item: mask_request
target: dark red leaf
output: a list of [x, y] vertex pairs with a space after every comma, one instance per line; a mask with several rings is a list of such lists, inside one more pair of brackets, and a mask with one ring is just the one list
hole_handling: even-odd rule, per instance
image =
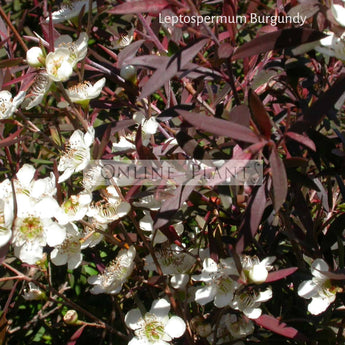
[[11, 59], [7, 59], [0, 61], [0, 68], [3, 68], [16, 66], [22, 63], [23, 62], [23, 58], [13, 58]]
[[119, 69], [123, 66], [130, 64], [125, 61], [134, 57], [141, 46], [145, 41], [146, 40], [139, 40], [132, 43], [128, 46], [123, 49], [118, 55], [117, 66]]
[[273, 282], [284, 278], [294, 273], [298, 268], [299, 267], [290, 267], [292, 268], [283, 269], [273, 272], [269, 272], [266, 280], [265, 283]]
[[263, 314], [265, 315], [262, 315], [258, 318], [254, 320], [256, 323], [258, 325], [288, 338], [298, 340], [302, 340], [302, 341], [306, 340], [306, 337], [297, 330], [294, 328], [290, 327], [286, 327], [287, 325], [286, 324], [271, 316], [267, 315]]
[[14, 133], [10, 135], [4, 139], [0, 141], [0, 148], [12, 145], [17, 142], [24, 139], [23, 137], [18, 137], [21, 132], [24, 129], [20, 128], [22, 129], [19, 129]]
[[139, 99], [145, 98], [150, 95], [162, 86], [173, 77], [187, 64], [197, 55], [208, 41], [208, 39], [202, 39], [191, 45], [184, 48], [170, 58], [167, 66], [164, 65], [159, 67], [154, 73], [149, 80], [143, 87], [142, 92]]
[[253, 118], [260, 131], [261, 134], [268, 140], [271, 136], [272, 125], [271, 120], [263, 104], [260, 99], [253, 90], [249, 89], [248, 101], [250, 110]]
[[239, 232], [239, 239], [236, 245], [236, 252], [240, 254], [250, 242], [254, 237], [257, 231], [263, 215], [267, 202], [266, 200], [265, 183], [260, 186], [255, 188], [251, 195], [249, 200], [248, 205], [245, 211], [243, 221], [240, 227]]
[[166, 0], [146, 0], [144, 1], [134, 1], [123, 3], [119, 5], [108, 11], [108, 13], [115, 14], [133, 14], [145, 12], [156, 13], [160, 13], [165, 7], [169, 6], [169, 2]]
[[277, 150], [275, 146], [273, 146], [269, 159], [271, 168], [272, 179], [273, 183], [273, 203], [275, 211], [278, 212], [281, 207], [285, 201], [287, 195], [288, 187], [287, 177], [285, 167], [283, 162], [279, 155]]
[[207, 116], [182, 110], [177, 110], [178, 113], [188, 122], [197, 128], [220, 136], [223, 136], [250, 143], [256, 143], [260, 141], [260, 138], [248, 128], [240, 125], [231, 121], [227, 121], [225, 120]]
[[233, 52], [234, 49], [232, 45], [228, 43], [224, 43], [218, 47], [218, 57], [221, 59], [226, 59], [230, 57]]
[[292, 28], [280, 30], [267, 34], [254, 38], [254, 39], [238, 48], [233, 56], [234, 59], [239, 59], [251, 56], [270, 51], [276, 49], [281, 49], [294, 47], [304, 43], [306, 43], [320, 40], [321, 38], [325, 37], [325, 34], [315, 30], [308, 28]]
[[315, 143], [308, 137], [305, 136], [294, 132], [289, 131], [291, 132], [286, 132], [286, 136], [306, 146], [311, 149], [311, 150], [316, 151]]
[[245, 105], [240, 105], [235, 107], [230, 111], [230, 112], [228, 116], [229, 120], [234, 122], [240, 125], [247, 127], [249, 127], [250, 123], [250, 112], [249, 108]]
[[82, 325], [71, 337], [68, 342], [67, 345], [74, 345], [78, 342], [77, 341], [81, 335], [86, 326], [87, 325]]

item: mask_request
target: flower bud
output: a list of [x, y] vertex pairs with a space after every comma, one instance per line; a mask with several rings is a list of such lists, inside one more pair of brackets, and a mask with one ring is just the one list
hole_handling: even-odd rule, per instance
[[45, 59], [44, 56], [44, 54], [41, 48], [39, 47], [33, 47], [27, 51], [26, 56], [27, 63], [32, 67], [42, 67]]
[[73, 325], [78, 323], [78, 313], [74, 310], [68, 310], [64, 316], [63, 319], [65, 323], [69, 325]]
[[136, 74], [137, 74], [136, 68], [132, 65], [125, 65], [127, 66], [123, 66], [120, 71], [120, 76], [126, 80], [128, 81], [135, 82], [136, 78]]

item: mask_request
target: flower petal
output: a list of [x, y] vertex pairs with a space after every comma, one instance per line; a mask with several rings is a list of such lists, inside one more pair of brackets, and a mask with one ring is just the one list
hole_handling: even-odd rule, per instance
[[312, 280], [308, 280], [301, 283], [298, 288], [298, 295], [301, 297], [308, 299], [318, 294], [318, 287]]
[[176, 316], [172, 316], [167, 323], [165, 327], [165, 332], [172, 338], [177, 338], [181, 337], [184, 333], [186, 329], [186, 325], [184, 321], [180, 317]]
[[125, 322], [127, 326], [133, 330], [135, 330], [139, 328], [138, 322], [142, 317], [142, 315], [139, 309], [137, 308], [131, 310], [126, 314], [125, 318]]
[[316, 315], [318, 315], [326, 310], [332, 302], [330, 299], [324, 298], [317, 296], [319, 297], [314, 297], [308, 306], [308, 310], [311, 314]]
[[169, 302], [166, 299], [162, 298], [163, 299], [158, 299], [153, 301], [150, 311], [150, 313], [154, 314], [161, 318], [163, 318], [167, 316], [171, 307]]
[[199, 288], [195, 293], [195, 301], [200, 304], [203, 305], [204, 305], [210, 302], [214, 299], [215, 296], [217, 291], [215, 287], [211, 286], [204, 286], [206, 287]]

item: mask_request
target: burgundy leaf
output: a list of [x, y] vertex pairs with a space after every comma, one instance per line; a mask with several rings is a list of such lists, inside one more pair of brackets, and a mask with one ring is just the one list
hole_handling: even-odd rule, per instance
[[158, 229], [162, 227], [170, 221], [170, 220], [182, 205], [188, 198], [194, 189], [194, 185], [180, 185], [174, 191], [173, 196], [167, 199], [163, 202], [161, 207], [155, 219], [154, 225], [154, 229]]
[[218, 47], [218, 57], [221, 59], [226, 59], [230, 57], [233, 52], [234, 49], [232, 45], [228, 43], [224, 43]]
[[329, 272], [322, 271], [322, 275], [323, 274], [329, 278], [329, 279], [334, 280], [345, 280], [345, 274], [343, 273], [332, 272], [328, 271]]
[[78, 342], [77, 341], [81, 335], [86, 326], [87, 325], [82, 325], [71, 337], [68, 342], [67, 345], [74, 345]]
[[117, 67], [119, 68], [131, 63], [127, 63], [127, 59], [128, 60], [134, 57], [141, 46], [145, 41], [146, 40], [139, 40], [137, 41], [136, 41], [131, 44], [123, 49], [118, 55]]
[[308, 28], [292, 28], [280, 30], [257, 37], [245, 44], [238, 48], [233, 56], [234, 59], [239, 59], [251, 56], [270, 51], [276, 49], [281, 49], [294, 47], [304, 43], [306, 43], [320, 40], [321, 38], [325, 37], [325, 34], [315, 30]]
[[277, 150], [275, 146], [273, 146], [270, 156], [269, 161], [270, 159], [271, 170], [273, 185], [273, 203], [275, 211], [278, 212], [280, 208], [283, 204], [286, 198], [288, 189], [287, 177], [285, 167], [283, 162], [279, 155]]
[[253, 118], [260, 131], [261, 134], [268, 140], [271, 136], [272, 125], [271, 120], [262, 102], [255, 92], [254, 91], [250, 89], [249, 91], [248, 100], [250, 110]]
[[185, 132], [185, 131], [181, 130], [175, 135], [175, 137], [180, 147], [184, 150], [186, 154], [196, 159], [201, 159], [210, 160], [211, 158], [207, 152], [199, 145], [197, 141], [190, 136]]
[[7, 59], [0, 61], [0, 68], [3, 68], [16, 66], [22, 63], [23, 62], [23, 58], [13, 58], [11, 59]]
[[292, 268], [283, 269], [273, 272], [269, 272], [266, 280], [265, 283], [273, 282], [284, 278], [294, 273], [298, 268], [299, 267], [290, 267]]
[[0, 141], [0, 148], [4, 147], [9, 146], [19, 141], [24, 139], [24, 137], [18, 137], [21, 132], [24, 129], [22, 128], [20, 129], [19, 129], [14, 133], [10, 135], [4, 139]]
[[150, 95], [162, 86], [173, 77], [187, 64], [197, 55], [208, 41], [208, 39], [202, 39], [191, 45], [184, 48], [170, 58], [169, 62], [167, 66], [164, 65], [159, 67], [154, 73], [149, 80], [143, 87], [142, 92], [139, 99], [145, 98]]
[[144, 1], [134, 1], [123, 3], [119, 5], [108, 11], [108, 13], [115, 14], [133, 14], [145, 12], [155, 13], [159, 13], [165, 8], [169, 5], [169, 1], [165, 0], [146, 0]]
[[260, 141], [259, 137], [248, 128], [233, 122], [225, 120], [207, 116], [182, 110], [178, 110], [178, 113], [188, 122], [197, 128], [211, 133], [217, 135], [222, 136], [229, 137], [233, 139], [251, 143], [256, 143]]
[[294, 328], [290, 327], [286, 327], [287, 325], [286, 324], [271, 316], [263, 314], [258, 318], [254, 320], [256, 323], [258, 325], [274, 332], [281, 335], [291, 339], [301, 340], [302, 341], [306, 340], [306, 337], [297, 330]]
[[265, 193], [266, 185], [264, 184], [260, 185], [262, 186], [256, 187], [252, 193], [249, 200], [248, 205], [245, 211], [243, 221], [240, 227], [239, 232], [239, 239], [236, 245], [236, 252], [240, 254], [250, 242], [254, 237], [257, 231], [262, 218], [262, 216], [266, 207], [266, 191]]
[[294, 132], [288, 131], [290, 132], [286, 132], [286, 136], [304, 145], [314, 151], [316, 151], [315, 143], [308, 137], [305, 136]]
[[240, 105], [235, 107], [234, 107], [230, 112], [228, 116], [229, 119], [234, 122], [240, 125], [247, 127], [249, 127], [250, 123], [250, 112], [249, 108], [245, 105]]

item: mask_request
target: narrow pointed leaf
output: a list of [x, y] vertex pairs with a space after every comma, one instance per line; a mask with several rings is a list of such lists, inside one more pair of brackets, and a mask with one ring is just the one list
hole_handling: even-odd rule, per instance
[[277, 150], [275, 146], [272, 149], [269, 160], [270, 160], [271, 169], [273, 185], [273, 203], [275, 211], [278, 212], [281, 207], [285, 201], [287, 194], [288, 188], [287, 177], [285, 167], [283, 162], [279, 155]]
[[216, 135], [228, 137], [233, 139], [242, 141], [250, 143], [256, 143], [260, 141], [260, 138], [248, 128], [233, 122], [225, 120], [207, 116], [182, 110], [178, 110], [178, 113], [188, 122], [197, 128], [208, 132]]
[[268, 113], [267, 112], [262, 102], [255, 92], [251, 90], [250, 89], [248, 98], [249, 106], [252, 116], [262, 135], [267, 139], [271, 138], [272, 123]]
[[249, 202], [244, 215], [244, 219], [240, 227], [239, 239], [236, 245], [236, 252], [240, 254], [251, 241], [254, 237], [257, 232], [263, 214], [266, 207], [266, 195], [265, 190], [266, 186], [263, 184], [255, 189], [252, 194], [250, 198]]
[[82, 325], [72, 336], [69, 340], [67, 344], [68, 345], [75, 345], [80, 337], [82, 333], [86, 326], [87, 325]]
[[144, 86], [140, 95], [140, 99], [147, 97], [164, 85], [168, 81], [172, 78], [187, 64], [197, 55], [208, 41], [208, 39], [202, 39], [191, 45], [184, 48], [180, 51], [170, 58], [168, 65], [160, 67], [156, 70], [149, 80]]
[[293, 132], [289, 131], [291, 132], [286, 132], [286, 136], [300, 143], [314, 151], [316, 151], [316, 147], [315, 144], [310, 138], [300, 134]]
[[108, 11], [108, 13], [115, 14], [133, 14], [140, 13], [144, 12], [159, 13], [165, 8], [169, 6], [169, 2], [166, 0], [146, 0], [144, 1], [134, 1], [123, 3], [119, 5]]
[[266, 280], [265, 283], [267, 283], [279, 280], [284, 278], [294, 273], [294, 272], [299, 269], [296, 267], [290, 267], [292, 268], [283, 269], [273, 272], [269, 272]]
[[299, 331], [292, 327], [287, 327], [286, 323], [282, 322], [275, 318], [271, 316], [263, 314], [259, 318], [255, 320], [256, 324], [269, 330], [276, 333], [291, 339], [300, 340], [304, 340], [306, 339], [304, 335], [299, 332]]
[[297, 46], [301, 44], [310, 42], [317, 41], [325, 37], [325, 34], [315, 30], [307, 28], [292, 28], [290, 29], [286, 29], [280, 30], [257, 37], [245, 44], [238, 48], [233, 56], [233, 59], [239, 59], [266, 52], [276, 49], [280, 49], [291, 48]]

